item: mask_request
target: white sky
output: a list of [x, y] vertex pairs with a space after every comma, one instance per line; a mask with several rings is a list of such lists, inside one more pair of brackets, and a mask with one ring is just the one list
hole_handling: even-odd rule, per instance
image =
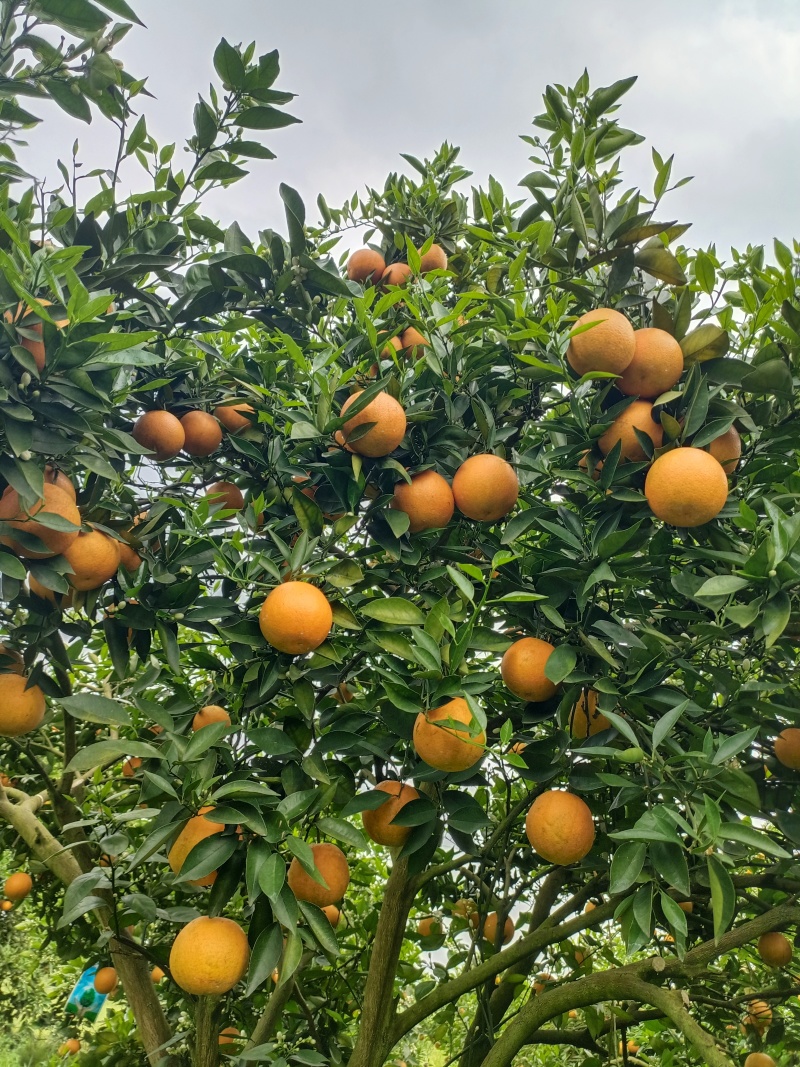
[[[279, 157], [273, 162], [252, 161], [251, 176], [209, 202], [209, 212], [226, 223], [236, 218], [251, 237], [262, 227], [285, 228], [277, 187], [282, 180], [299, 190], [314, 221], [318, 191], [334, 206], [367, 184], [381, 186], [387, 171], [407, 168], [399, 152], [429, 157], [444, 139], [462, 146], [461, 160], [483, 185], [491, 172], [514, 198], [516, 182], [530, 169], [521, 133], [533, 133], [529, 119], [541, 109], [541, 93], [550, 81], [572, 84], [587, 65], [593, 87], [636, 73], [640, 79], [624, 103], [620, 121], [647, 136], [646, 145], [628, 152], [627, 177], [651, 191], [650, 147], [675, 156], [674, 177], [694, 174], [696, 179], [665, 202], [663, 215], [695, 223], [683, 240], [703, 247], [713, 240], [724, 257], [730, 247], [800, 236], [800, 4], [795, 0], [605, 0], [406, 0], [401, 4], [345, 0], [129, 0], [148, 28], [134, 28], [116, 52], [136, 76], [147, 75], [156, 100], [144, 103], [150, 130], [162, 144], [191, 134], [191, 108], [214, 74], [210, 56], [221, 35], [235, 43], [256, 40], [259, 53], [279, 49], [282, 71], [276, 87], [299, 95], [289, 108], [304, 124], [266, 133], [265, 141]], [[57, 121], [34, 133], [23, 160], [36, 173], [56, 178], [55, 157], [68, 158], [76, 134], [87, 165], [109, 165], [114, 155], [113, 128], [97, 117], [89, 129], [58, 112]]]

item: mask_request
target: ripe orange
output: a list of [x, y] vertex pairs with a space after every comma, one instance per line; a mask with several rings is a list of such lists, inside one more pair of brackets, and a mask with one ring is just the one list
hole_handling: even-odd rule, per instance
[[[441, 771], [452, 772], [463, 771], [473, 766], [482, 758], [486, 741], [485, 731], [471, 734], [468, 728], [474, 719], [465, 698], [457, 697], [437, 708], [418, 714], [413, 730], [413, 743], [418, 756], [430, 766]], [[446, 725], [448, 720], [463, 724], [464, 728]]]
[[45, 715], [45, 700], [43, 692], [38, 685], [31, 685], [26, 689], [28, 679], [22, 675], [14, 673], [0, 674], [0, 736], [15, 737], [31, 732], [39, 726]]
[[687, 901], [678, 902], [679, 908], [687, 914], [692, 914], [694, 910], [694, 904], [691, 900]]
[[386, 264], [382, 255], [374, 250], [366, 247], [356, 251], [350, 258], [347, 264], [347, 278], [362, 284], [368, 282], [374, 285], [379, 283], [386, 269]]
[[381, 279], [381, 284], [385, 287], [390, 285], [397, 286], [404, 286], [412, 276], [412, 272], [407, 263], [400, 262], [396, 262], [389, 265], [383, 273]]
[[217, 506], [219, 510], [241, 511], [245, 506], [244, 497], [239, 487], [228, 481], [218, 481], [208, 487], [206, 494], [213, 506]]
[[652, 399], [672, 388], [680, 378], [684, 368], [683, 354], [679, 344], [671, 334], [658, 328], [645, 328], [634, 331], [635, 347], [633, 359], [616, 382], [616, 387], [624, 394], [648, 399]]
[[104, 967], [97, 970], [94, 979], [94, 988], [98, 993], [107, 995], [113, 992], [117, 986], [117, 973], [114, 967]]
[[452, 906], [452, 915], [470, 921], [473, 926], [477, 924], [471, 920], [472, 915], [477, 915], [478, 909], [474, 901], [467, 898], [461, 898]]
[[[578, 464], [579, 469], [586, 473], [589, 473], [589, 457], [591, 450], [585, 450], [580, 457]], [[602, 460], [598, 461], [592, 460], [592, 467], [591, 476], [594, 481], [598, 481], [604, 465]]]
[[570, 733], [573, 738], [584, 738], [593, 736], [602, 731], [610, 728], [611, 723], [602, 713], [597, 712], [597, 703], [598, 697], [596, 691], [590, 689], [582, 693], [571, 710], [568, 724]]
[[491, 453], [471, 456], [459, 466], [453, 479], [452, 490], [456, 506], [466, 517], [480, 521], [496, 521], [508, 514], [516, 504], [519, 493], [519, 483], [514, 469], [503, 459]]
[[260, 611], [259, 624], [261, 631], [267, 642], [279, 651], [295, 655], [305, 654], [318, 647], [328, 637], [333, 621], [331, 606], [324, 594], [314, 586], [302, 581], [289, 581], [278, 586], [269, 593]]
[[[400, 351], [404, 347], [401, 341], [401, 338], [397, 336], [392, 336], [385, 345], [381, 348], [381, 357], [385, 359], [388, 358], [393, 358], [394, 354]], [[377, 374], [377, 365], [375, 365], [376, 369]]]
[[533, 803], [526, 817], [526, 832], [529, 842], [538, 854], [548, 862], [563, 865], [570, 865], [582, 859], [591, 849], [594, 842], [595, 830], [590, 809], [582, 799], [571, 793], [555, 789], [551, 789], [539, 795]]
[[413, 534], [446, 526], [452, 518], [455, 506], [454, 496], [450, 486], [444, 478], [434, 470], [428, 470], [412, 476], [410, 484], [404, 481], [396, 483], [390, 507], [405, 512], [409, 517], [409, 532]]
[[[484, 940], [495, 946], [497, 940], [499, 916], [497, 912], [491, 912], [486, 917], [483, 926], [482, 933]], [[505, 919], [502, 935], [502, 945], [508, 944], [514, 936], [515, 926], [510, 916]]]
[[77, 498], [76, 490], [74, 485], [67, 475], [63, 471], [59, 470], [48, 464], [44, 469], [44, 479], [46, 483], [52, 484], [61, 489], [75, 502]]
[[165, 972], [162, 968], [158, 966], [154, 966], [151, 970], [151, 979], [154, 984], [158, 984], [165, 976]]
[[222, 442], [222, 430], [220, 424], [214, 416], [201, 410], [192, 410], [183, 415], [180, 420], [185, 436], [183, 448], [187, 454], [197, 457], [205, 457], [214, 452]]
[[216, 406], [213, 415], [229, 433], [233, 434], [255, 425], [246, 415], [255, 413], [255, 409], [250, 404], [242, 402], [234, 402]]
[[2, 900], [0, 903], [0, 908], [3, 912], [7, 912], [12, 910], [14, 906], [13, 902], [9, 900]]
[[[61, 554], [77, 539], [81, 522], [80, 513], [74, 502], [65, 491], [52, 484], [44, 483], [42, 497], [28, 509], [23, 505], [16, 490], [12, 489], [0, 498], [0, 520], [17, 530], [38, 538], [42, 543], [43, 549], [25, 547], [7, 535], [0, 536], [0, 542], [24, 558], [39, 559]], [[57, 530], [46, 527], [35, 520], [37, 515], [58, 516], [73, 524], [74, 530]]]
[[11, 649], [0, 643], [0, 672], [5, 673], [9, 673], [22, 674], [24, 670], [24, 661], [22, 656], [18, 651]]
[[533, 990], [535, 995], [538, 995], [545, 991], [548, 983], [553, 981], [553, 976], [548, 973], [542, 973], [537, 976], [537, 980], [533, 984]]
[[322, 885], [306, 872], [296, 857], [292, 859], [287, 876], [288, 885], [298, 900], [304, 900], [314, 904], [321, 908], [336, 903], [341, 900], [349, 884], [350, 872], [346, 857], [339, 847], [329, 843], [318, 843], [311, 846], [314, 862], [326, 885]]
[[[14, 322], [18, 328], [35, 333], [41, 338], [43, 331], [43, 323], [33, 308], [28, 307], [22, 312], [23, 305], [19, 303], [13, 319], [10, 310], [5, 313], [5, 321]], [[30, 352], [39, 371], [43, 371], [46, 363], [46, 355], [44, 342], [36, 338], [30, 338], [20, 335], [17, 341], [21, 346]], [[69, 320], [65, 318], [57, 318], [54, 320], [59, 330], [68, 325]], [[38, 303], [44, 307], [52, 307], [52, 301], [39, 298]], [[24, 321], [31, 315], [33, 319], [29, 322]]]
[[[343, 439], [348, 447], [360, 455], [375, 458], [388, 455], [399, 446], [405, 434], [407, 424], [405, 410], [389, 393], [380, 392], [359, 412], [347, 421], [342, 428]], [[358, 391], [346, 399], [340, 413], [343, 417], [351, 405], [363, 391]], [[375, 424], [362, 435], [350, 440], [356, 429], [367, 424]]]
[[417, 925], [417, 933], [422, 937], [437, 937], [441, 935], [443, 931], [442, 923], [440, 919], [434, 916], [429, 916], [421, 918]]
[[324, 907], [322, 909], [332, 927], [336, 928], [340, 922], [341, 916], [341, 911], [336, 905], [332, 904]]
[[128, 572], [133, 573], [141, 566], [142, 560], [138, 553], [125, 541], [118, 541], [118, 545], [120, 557], [120, 563]]
[[548, 659], [555, 650], [553, 644], [530, 636], [514, 642], [503, 656], [501, 663], [501, 675], [506, 686], [517, 696], [526, 701], [541, 702], [551, 698], [557, 693], [557, 686], [546, 677], [544, 670]]
[[379, 808], [362, 811], [362, 819], [365, 831], [372, 840], [384, 846], [397, 847], [404, 844], [411, 832], [411, 826], [392, 825], [392, 821], [406, 804], [419, 798], [419, 794], [415, 788], [399, 781], [385, 780], [376, 784], [375, 789], [388, 794], [391, 799], [387, 799]]
[[748, 1055], [744, 1062], [744, 1067], [776, 1067], [774, 1059], [766, 1053], [758, 1052], [753, 1052]]
[[649, 436], [655, 448], [660, 448], [663, 443], [663, 428], [652, 419], [653, 404], [646, 400], [635, 400], [616, 418], [598, 441], [599, 448], [605, 456], [609, 454], [617, 442], [621, 440], [621, 458], [633, 461], [644, 461], [647, 457], [635, 433], [637, 429]]
[[78, 591], [86, 591], [99, 588], [116, 574], [120, 564], [120, 543], [103, 532], [93, 529], [88, 533], [80, 533], [76, 539], [62, 554], [72, 568], [73, 573], [65, 575], [71, 586]]
[[[174, 874], [180, 874], [185, 861], [192, 849], [202, 840], [222, 832], [226, 825], [204, 818], [206, 813], [213, 811], [212, 806], [205, 806], [199, 809], [198, 815], [189, 819], [171, 847], [168, 854], [168, 863]], [[197, 886], [208, 886], [213, 884], [216, 879], [216, 870], [198, 879], [189, 880], [189, 884]]]
[[745, 1027], [750, 1027], [762, 1032], [767, 1030], [771, 1024], [773, 1015], [771, 1008], [765, 1001], [756, 999], [748, 1003], [749, 1011], [744, 1020]]
[[180, 421], [171, 413], [160, 409], [144, 412], [136, 422], [131, 432], [134, 439], [144, 448], [153, 453], [152, 458], [160, 462], [169, 460], [178, 455], [184, 445], [185, 433]]
[[226, 722], [229, 726], [231, 721], [228, 713], [220, 705], [208, 705], [203, 707], [197, 712], [193, 718], [191, 728], [194, 733], [198, 730], [213, 723]]
[[414, 327], [407, 327], [402, 333], [400, 337], [401, 348], [407, 350], [410, 357], [414, 359], [421, 358], [424, 354], [423, 349], [430, 346], [430, 342]]
[[170, 969], [173, 979], [184, 991], [196, 995], [220, 995], [232, 989], [245, 974], [249, 960], [249, 947], [246, 934], [238, 924], [228, 918], [202, 916], [185, 925], [178, 934], [170, 951]]
[[519, 741], [512, 744], [509, 751], [514, 753], [518, 755], [522, 755], [527, 747], [527, 743]]
[[694, 527], [710, 521], [717, 516], [726, 503], [728, 492], [727, 477], [721, 465], [712, 455], [698, 448], [680, 447], [659, 456], [649, 469], [645, 483], [645, 494], [651, 509], [658, 519], [677, 527]]
[[741, 457], [742, 447], [741, 437], [735, 427], [731, 426], [727, 431], [711, 441], [707, 446], [711, 455], [720, 462], [726, 475], [731, 475], [735, 470]]
[[757, 943], [757, 951], [763, 962], [772, 967], [779, 968], [787, 966], [791, 961], [793, 953], [792, 943], [784, 934], [775, 931], [762, 934]]
[[774, 745], [774, 752], [778, 761], [787, 768], [794, 770], [800, 770], [800, 727], [789, 727], [782, 730], [776, 739]]
[[75, 1038], [69, 1038], [59, 1046], [58, 1055], [62, 1056], [71, 1055], [75, 1055], [81, 1050], [81, 1042]]
[[420, 259], [420, 273], [424, 274], [430, 271], [437, 270], [447, 270], [448, 258], [444, 250], [440, 245], [433, 243], [428, 251], [423, 254]]
[[6, 898], [14, 903], [22, 902], [32, 889], [33, 883], [30, 875], [25, 872], [18, 872], [9, 876], [4, 883], [3, 894]]
[[123, 777], [130, 778], [135, 776], [136, 772], [142, 764], [142, 758], [134, 756], [129, 758], [123, 763], [122, 770]]
[[593, 323], [597, 324], [571, 338], [567, 352], [567, 360], [579, 376], [596, 371], [622, 374], [634, 358], [635, 346], [635, 336], [633, 327], [624, 315], [610, 308], [598, 308], [581, 315], [574, 324], [573, 329]]
[[239, 1038], [242, 1036], [240, 1031], [235, 1027], [230, 1026], [223, 1029], [220, 1033], [218, 1039], [218, 1043], [220, 1046], [232, 1044]]

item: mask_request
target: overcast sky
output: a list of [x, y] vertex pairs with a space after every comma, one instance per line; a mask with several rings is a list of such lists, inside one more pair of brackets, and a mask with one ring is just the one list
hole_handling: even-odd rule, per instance
[[[215, 197], [212, 213], [225, 223], [236, 218], [250, 236], [263, 226], [284, 227], [277, 187], [282, 180], [298, 189], [316, 220], [314, 201], [320, 190], [334, 206], [367, 184], [381, 186], [387, 171], [405, 168], [400, 152], [429, 157], [444, 139], [462, 146], [461, 160], [482, 184], [491, 172], [514, 197], [516, 183], [528, 170], [528, 148], [517, 135], [532, 132], [530, 118], [541, 110], [541, 94], [548, 82], [574, 83], [586, 65], [593, 87], [636, 73], [640, 79], [625, 99], [620, 121], [646, 136], [646, 145], [628, 152], [627, 176], [649, 192], [652, 188], [650, 148], [675, 156], [674, 177], [692, 174], [695, 180], [667, 200], [663, 214], [695, 224], [683, 240], [702, 247], [713, 241], [725, 257], [730, 247], [800, 236], [800, 4], [795, 0], [605, 0], [405, 0], [401, 4], [347, 0], [129, 0], [148, 28], [134, 28], [117, 52], [134, 75], [147, 76], [156, 100], [145, 102], [149, 128], [161, 144], [190, 135], [192, 106], [213, 75], [211, 56], [221, 35], [234, 43], [256, 41], [259, 53], [279, 49], [282, 69], [276, 87], [299, 94], [289, 108], [304, 124], [268, 133], [266, 142], [279, 156], [272, 162], [253, 161], [251, 176]], [[33, 134], [25, 161], [39, 174], [55, 175], [54, 157], [66, 156], [77, 132], [87, 165], [108, 165], [113, 158], [113, 129], [97, 117], [90, 130], [60, 115], [56, 130]]]

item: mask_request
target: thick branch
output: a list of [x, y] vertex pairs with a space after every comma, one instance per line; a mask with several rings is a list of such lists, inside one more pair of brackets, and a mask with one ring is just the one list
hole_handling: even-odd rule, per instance
[[[250, 1038], [245, 1047], [245, 1051], [263, 1043], [269, 1038], [280, 1019], [281, 1015], [293, 992], [295, 983], [294, 975], [275, 989], [269, 998], [264, 1009], [253, 1030]], [[308, 963], [313, 956], [312, 952], [304, 952], [295, 974], [299, 973]]]

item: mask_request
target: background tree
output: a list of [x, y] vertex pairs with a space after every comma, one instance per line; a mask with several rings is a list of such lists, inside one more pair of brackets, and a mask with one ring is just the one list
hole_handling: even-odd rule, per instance
[[[785, 1062], [797, 1046], [798, 1012], [791, 939], [799, 916], [798, 705], [794, 673], [798, 566], [797, 469], [798, 247], [775, 242], [773, 266], [759, 247], [732, 259], [675, 244], [687, 229], [662, 212], [673, 166], [656, 152], [653, 195], [622, 186], [620, 152], [642, 139], [615, 117], [633, 78], [593, 91], [585, 74], [574, 88], [548, 87], [521, 199], [512, 202], [494, 178], [465, 197], [457, 149], [445, 144], [429, 162], [405, 157], [419, 179], [399, 175], [336, 210], [319, 197], [316, 227], [296, 191], [282, 185], [288, 235], [221, 227], [202, 213], [202, 193], [244, 175], [243, 161], [272, 154], [245, 133], [287, 125], [276, 56], [222, 42], [213, 57], [219, 81], [198, 104], [182, 170], [137, 114], [145, 84], [98, 60], [123, 33], [104, 12], [134, 17], [125, 3], [69, 3], [3, 3], [5, 152], [0, 289], [4, 305], [0, 549], [4, 622], [0, 699], [2, 844], [17, 856], [0, 929], [35, 910], [62, 958], [113, 967], [104, 977], [126, 1005], [101, 1036], [78, 1026], [84, 1064], [144, 1061], [214, 1065], [221, 1052], [240, 1062], [373, 1065], [440, 1056], [463, 1067], [545, 1061], [562, 1045], [569, 1060], [701, 1061], [721, 1067], [763, 1047]], [[119, 127], [117, 162], [87, 189], [75, 160], [60, 189], [18, 188], [12, 138], [34, 119], [17, 98], [69, 95], [69, 113], [88, 120], [93, 104]], [[139, 161], [144, 189], [123, 197], [119, 173]], [[352, 228], [368, 252], [330, 255]]]

